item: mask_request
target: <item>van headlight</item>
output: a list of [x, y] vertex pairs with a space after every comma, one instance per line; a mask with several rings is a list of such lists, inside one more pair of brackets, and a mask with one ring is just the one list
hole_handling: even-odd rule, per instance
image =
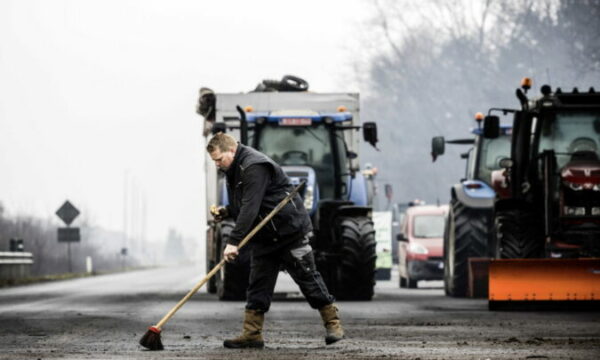
[[304, 206], [307, 211], [309, 211], [312, 209], [314, 200], [314, 194], [313, 187], [312, 185], [308, 185], [305, 192], [304, 197]]
[[428, 254], [428, 250], [426, 247], [419, 243], [413, 242], [411, 242], [408, 247], [408, 249], [411, 253], [418, 254]]

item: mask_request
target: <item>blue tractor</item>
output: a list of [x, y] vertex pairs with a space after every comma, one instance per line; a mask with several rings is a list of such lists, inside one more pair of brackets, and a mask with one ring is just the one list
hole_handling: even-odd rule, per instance
[[[477, 113], [476, 118], [478, 126], [470, 131], [475, 137], [465, 139], [447, 140], [442, 137], [433, 137], [432, 142], [432, 152], [433, 160], [444, 153], [445, 144], [471, 145], [468, 151], [460, 156], [466, 160], [466, 175], [460, 182], [452, 186], [448, 217], [446, 222], [444, 234], [444, 285], [446, 294], [455, 297], [467, 297], [468, 285], [468, 258], [490, 257], [494, 248], [493, 241], [493, 210], [496, 193], [492, 187], [492, 171], [501, 169], [500, 160], [510, 155], [511, 126], [500, 125], [500, 135], [495, 138], [487, 138], [483, 136], [483, 129], [480, 125], [484, 118], [483, 114]], [[512, 109], [491, 109], [505, 112], [512, 112]], [[485, 121], [492, 119], [498, 117], [486, 116]]]
[[[305, 181], [306, 185], [301, 195], [313, 222], [314, 232], [311, 240], [317, 267], [330, 291], [339, 300], [370, 300], [374, 294], [376, 251], [375, 233], [371, 215], [372, 210], [369, 197], [369, 179], [359, 171], [357, 154], [358, 138], [355, 133], [362, 128], [364, 140], [375, 146], [377, 139], [376, 123], [365, 123], [359, 126], [359, 110], [358, 94], [336, 93], [320, 94], [303, 91], [263, 91], [244, 94], [213, 94], [213, 118], [207, 126], [213, 134], [220, 131], [236, 132], [241, 142], [261, 151], [281, 165], [293, 184]], [[227, 263], [209, 286], [209, 291], [217, 293], [221, 300], [244, 300], [249, 274], [249, 250], [243, 249], [236, 263]], [[213, 223], [209, 218], [207, 240], [207, 267], [209, 268], [220, 261], [223, 247], [234, 225], [233, 219], [228, 219], [218, 224]], [[221, 205], [228, 204], [224, 178], [207, 163], [207, 201]]]

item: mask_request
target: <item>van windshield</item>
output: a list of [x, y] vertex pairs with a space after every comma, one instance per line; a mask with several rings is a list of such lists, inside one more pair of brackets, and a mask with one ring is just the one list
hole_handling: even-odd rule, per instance
[[443, 237], [444, 228], [445, 222], [445, 217], [442, 213], [438, 215], [421, 215], [415, 216], [413, 225], [414, 225], [413, 233], [414, 237], [419, 238], [439, 238]]

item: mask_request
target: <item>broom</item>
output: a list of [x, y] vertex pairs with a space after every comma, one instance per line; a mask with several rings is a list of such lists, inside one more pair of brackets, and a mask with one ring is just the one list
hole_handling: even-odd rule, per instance
[[[190, 290], [156, 325], [150, 327], [140, 340], [141, 345], [150, 350], [163, 350], [164, 348], [160, 338], [161, 329], [180, 308], [213, 276], [224, 266], [226, 260], [222, 259], [213, 269]], [[238, 244], [238, 249], [243, 247], [261, 228], [291, 200], [300, 190], [304, 186], [305, 182], [303, 182], [290, 193]]]

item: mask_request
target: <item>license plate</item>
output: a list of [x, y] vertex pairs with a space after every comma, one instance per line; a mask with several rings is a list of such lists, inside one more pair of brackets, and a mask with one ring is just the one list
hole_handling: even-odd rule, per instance
[[284, 126], [307, 126], [312, 124], [312, 119], [310, 118], [283, 118], [279, 120], [279, 125]]

